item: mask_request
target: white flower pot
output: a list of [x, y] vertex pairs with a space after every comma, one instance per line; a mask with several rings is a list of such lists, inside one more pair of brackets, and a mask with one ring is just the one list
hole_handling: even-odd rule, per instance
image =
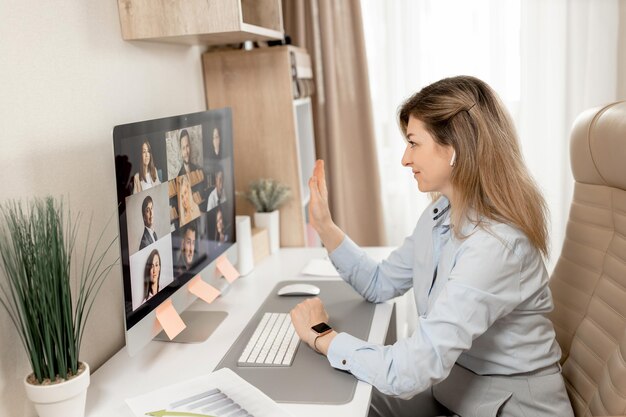
[[28, 377], [24, 378], [24, 384], [28, 398], [34, 405], [37, 413], [39, 417], [83, 417], [85, 412], [86, 397], [87, 391], [90, 381], [90, 370], [87, 363], [81, 362], [85, 365], [85, 369], [75, 377], [64, 382], [47, 385], [33, 385], [27, 381]]
[[257, 212], [254, 213], [254, 217], [255, 227], [265, 228], [268, 230], [270, 251], [271, 254], [277, 252], [280, 246], [280, 223], [279, 210], [275, 210], [275, 211], [267, 213]]

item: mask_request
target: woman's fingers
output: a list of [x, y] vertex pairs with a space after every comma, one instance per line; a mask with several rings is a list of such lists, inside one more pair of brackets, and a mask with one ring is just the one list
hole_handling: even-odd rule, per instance
[[311, 205], [317, 204], [321, 204], [320, 203], [322, 199], [322, 195], [321, 195], [318, 182], [315, 176], [314, 176], [309, 179], [309, 187], [311, 194]]
[[317, 179], [314, 175], [309, 181], [310, 194], [309, 211], [309, 218], [313, 227], [317, 228], [322, 225], [328, 215], [328, 209], [326, 200], [324, 200], [320, 192], [319, 188], [319, 184]]
[[321, 198], [320, 190], [319, 189], [319, 185], [316, 177], [314, 175], [309, 178], [309, 182], [308, 183], [311, 194], [311, 201], [319, 201]]
[[316, 177], [320, 193], [323, 199], [327, 201], [328, 193], [325, 179], [324, 160], [317, 160], [315, 164], [314, 171], [314, 176]]

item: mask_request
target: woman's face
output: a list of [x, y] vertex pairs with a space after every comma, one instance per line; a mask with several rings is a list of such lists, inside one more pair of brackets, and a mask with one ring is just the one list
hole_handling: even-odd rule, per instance
[[145, 144], [142, 144], [142, 162], [144, 167], [146, 167], [149, 165], [151, 157], [150, 151], [147, 143], [143, 143]]
[[187, 181], [182, 181], [181, 183], [182, 189], [181, 194], [182, 204], [183, 208], [187, 211], [189, 211], [190, 207], [190, 194], [189, 185]]
[[423, 192], [439, 192], [451, 199], [452, 187], [450, 180], [453, 167], [450, 164], [453, 154], [453, 148], [450, 146], [444, 146], [437, 144], [432, 136], [426, 129], [422, 121], [410, 115], [407, 127], [407, 145], [401, 163], [405, 166], [411, 168], [413, 175], [417, 182], [419, 190]]
[[152, 263], [150, 269], [150, 281], [151, 285], [155, 285], [158, 284], [159, 279], [160, 275], [160, 258], [158, 254], [155, 254], [152, 260]]

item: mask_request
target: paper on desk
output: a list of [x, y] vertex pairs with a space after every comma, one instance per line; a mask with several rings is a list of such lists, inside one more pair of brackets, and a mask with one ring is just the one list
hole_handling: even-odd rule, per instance
[[239, 279], [240, 274], [234, 266], [233, 266], [225, 255], [221, 255], [217, 260], [216, 265], [218, 269], [224, 276], [226, 280], [230, 283], [234, 282], [238, 277]]
[[156, 416], [195, 416], [252, 415], [256, 417], [290, 417], [290, 415], [282, 409], [272, 400], [258, 389], [246, 381], [228, 368], [223, 368], [215, 372], [176, 384], [167, 386], [133, 398], [126, 399], [127, 404], [135, 416], [142, 417], [147, 415]]
[[156, 315], [157, 319], [170, 340], [177, 336], [180, 332], [186, 328], [186, 326], [176, 311], [170, 299], [168, 299], [159, 305], [156, 310]]
[[209, 304], [213, 302], [220, 294], [219, 290], [207, 283], [203, 281], [198, 274], [189, 284], [189, 291]]
[[306, 275], [319, 276], [339, 277], [340, 276], [333, 265], [329, 260], [325, 259], [312, 259], [304, 268], [301, 273]]

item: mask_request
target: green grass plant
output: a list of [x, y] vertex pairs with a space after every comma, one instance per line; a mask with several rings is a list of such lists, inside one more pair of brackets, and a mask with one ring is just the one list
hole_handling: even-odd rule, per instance
[[[0, 267], [0, 301], [16, 328], [32, 367], [34, 377], [39, 384], [67, 379], [78, 373], [79, 367], [80, 348], [86, 324], [95, 299], [105, 279], [116, 263], [105, 264], [104, 260], [117, 238], [105, 243], [103, 235], [111, 219], [93, 243], [90, 239], [92, 220], [89, 223], [81, 260], [77, 262], [72, 258], [75, 253], [80, 215], [72, 218], [68, 208], [66, 212], [62, 201], [48, 197], [28, 201], [26, 205], [13, 200], [0, 207], [0, 218], [3, 222], [0, 228]], [[71, 278], [75, 264], [81, 266], [72, 285]]]

